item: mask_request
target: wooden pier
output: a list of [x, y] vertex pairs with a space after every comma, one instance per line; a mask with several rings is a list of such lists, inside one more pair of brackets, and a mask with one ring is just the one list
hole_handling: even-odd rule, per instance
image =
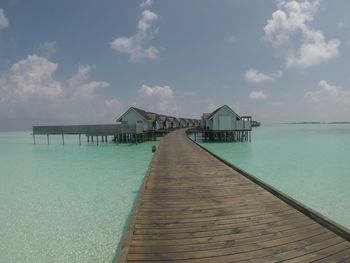
[[145, 132], [143, 130], [143, 126], [138, 124], [131, 125], [123, 124], [102, 124], [98, 125], [65, 125], [43, 126], [33, 126], [33, 137], [34, 145], [36, 142], [36, 135], [47, 135], [47, 143], [50, 144], [49, 135], [61, 135], [63, 145], [65, 141], [64, 138], [65, 135], [78, 135], [79, 140], [79, 144], [81, 144], [81, 135], [86, 135], [87, 139], [87, 142], [94, 142], [94, 138], [97, 145], [99, 144], [99, 137], [101, 142], [107, 142], [108, 136], [113, 137], [113, 141], [117, 142], [128, 143], [136, 143], [151, 140], [155, 140], [157, 135], [153, 131]]
[[184, 130], [177, 130], [165, 136], [154, 156], [129, 221], [129, 226], [120, 247], [118, 262], [267, 262], [350, 262], [350, 236], [348, 231], [286, 196], [243, 173], [238, 172], [188, 139]]

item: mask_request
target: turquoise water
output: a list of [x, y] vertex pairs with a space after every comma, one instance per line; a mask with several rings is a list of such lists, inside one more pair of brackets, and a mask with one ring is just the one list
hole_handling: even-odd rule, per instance
[[66, 136], [64, 145], [62, 145], [60, 136], [50, 136], [50, 145], [46, 145], [46, 136], [37, 136], [37, 144], [33, 145], [30, 132], [0, 133], [0, 262], [111, 262], [114, 256], [125, 225], [126, 220], [152, 157], [151, 146], [156, 142], [148, 142], [137, 145], [111, 143], [97, 145], [85, 142], [79, 147], [77, 136]]
[[346, 227], [350, 229], [350, 125], [342, 124], [333, 125], [319, 124], [299, 125], [278, 125], [264, 126], [253, 129], [251, 143], [200, 143], [206, 148], [276, 188]]

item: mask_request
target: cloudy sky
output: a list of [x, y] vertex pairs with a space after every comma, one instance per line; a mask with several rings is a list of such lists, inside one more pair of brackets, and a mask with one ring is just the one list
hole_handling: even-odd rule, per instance
[[0, 130], [25, 129], [37, 124], [100, 123], [111, 123], [124, 111], [132, 105], [156, 112], [186, 117], [199, 117], [204, 112], [209, 112], [225, 103], [230, 106], [240, 115], [251, 115], [256, 119], [266, 123], [300, 121], [350, 121], [350, 14], [350, 0], [327, 1], [323, 0], [296, 1], [278, 0], [239, 0], [235, 1], [227, 0], [160, 0], [132, 1], [111, 0], [95, 1], [91, 0], [59, 1], [33, 0], [0, 0]]

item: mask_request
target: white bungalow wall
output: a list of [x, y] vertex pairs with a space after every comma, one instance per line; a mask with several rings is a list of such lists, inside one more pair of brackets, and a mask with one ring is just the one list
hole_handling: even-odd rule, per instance
[[139, 114], [133, 109], [132, 109], [122, 118], [121, 122], [124, 124], [142, 124], [144, 128], [144, 130], [151, 130], [152, 128], [152, 123], [148, 122], [148, 120], [143, 117]]
[[244, 120], [237, 120], [236, 125], [237, 123], [237, 125], [236, 129], [239, 130], [249, 130], [251, 129], [251, 125], [250, 121]]
[[168, 129], [171, 128], [171, 122], [169, 121], [165, 121], [164, 124], [164, 129]]
[[237, 117], [231, 110], [226, 107], [222, 107], [218, 112], [217, 111], [211, 120], [209, 124], [211, 130], [235, 130], [237, 127]]

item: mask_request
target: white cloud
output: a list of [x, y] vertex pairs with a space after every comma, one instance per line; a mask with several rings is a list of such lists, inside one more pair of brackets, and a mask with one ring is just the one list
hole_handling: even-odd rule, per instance
[[245, 77], [247, 81], [255, 84], [259, 84], [265, 82], [270, 82], [274, 81], [282, 76], [282, 72], [280, 71], [279, 71], [276, 73], [270, 74], [264, 73], [254, 69], [251, 69], [246, 72]]
[[300, 2], [292, 1], [280, 0], [278, 5], [279, 9], [272, 14], [272, 18], [268, 21], [264, 28], [265, 36], [268, 41], [270, 41], [274, 48], [280, 52], [285, 59], [287, 67], [308, 67], [319, 64], [335, 57], [338, 56], [341, 42], [338, 40], [329, 40], [327, 41], [322, 31], [313, 29], [311, 23], [314, 19], [320, 4], [320, 0], [305, 0]]
[[249, 98], [255, 100], [259, 100], [268, 98], [267, 97], [267, 96], [264, 92], [260, 91], [253, 91], [249, 93]]
[[5, 28], [9, 26], [9, 22], [8, 19], [5, 14], [3, 9], [0, 9], [0, 29], [3, 28]]
[[109, 109], [113, 110], [115, 112], [120, 112], [120, 111], [122, 108], [122, 104], [118, 99], [114, 98], [110, 100], [106, 100], [105, 103], [106, 107]]
[[[116, 98], [108, 100], [99, 94], [99, 90], [109, 86], [109, 83], [102, 81], [89, 81], [89, 76], [92, 66], [80, 66], [72, 78], [67, 81], [58, 81], [54, 77], [59, 65], [50, 61], [46, 58], [34, 54], [13, 64], [9, 71], [0, 76], [0, 119], [5, 118], [24, 118], [30, 120], [35, 120], [39, 118], [55, 123], [61, 122], [80, 123], [105, 122], [106, 120], [113, 121], [115, 115], [119, 113], [121, 107]], [[31, 125], [35, 125], [34, 121], [32, 121]]]
[[[16, 63], [12, 66], [3, 83], [1, 91], [4, 93], [0, 96], [3, 100], [7, 99], [14, 100], [19, 99], [21, 100], [33, 96], [41, 97], [49, 99], [53, 99], [61, 95], [63, 91], [60, 83], [54, 80], [52, 76], [55, 72], [57, 70], [58, 64], [53, 63], [43, 57], [38, 57], [35, 53]], [[6, 97], [4, 94], [6, 91]]]
[[317, 90], [309, 91], [305, 94], [304, 99], [310, 102], [317, 103], [322, 103], [324, 106], [324, 103], [336, 103], [339, 108], [342, 104], [350, 104], [350, 90], [344, 89], [330, 84], [326, 81], [325, 80], [321, 80], [318, 84], [318, 88]]
[[304, 110], [304, 114], [311, 116], [310, 119], [318, 119], [324, 121], [348, 121], [350, 114], [350, 90], [342, 87], [331, 84], [324, 80], [321, 80], [318, 84], [318, 88], [306, 92], [303, 98], [302, 103], [302, 107]]
[[153, 22], [158, 19], [158, 15], [149, 10], [144, 10], [142, 14], [142, 18], [139, 20], [138, 24], [138, 28], [140, 32], [145, 33], [146, 33], [149, 28], [151, 27]]
[[87, 66], [79, 66], [77, 73], [72, 77], [69, 81], [71, 96], [70, 96], [72, 100], [90, 100], [94, 99], [97, 95], [96, 91], [103, 88], [110, 86], [110, 84], [104, 81], [96, 81], [86, 82], [87, 79], [89, 79], [89, 75], [91, 70], [91, 66], [89, 65], [85, 65]]
[[138, 96], [133, 105], [138, 106], [147, 110], [165, 114], [176, 114], [178, 111], [178, 107], [175, 101], [175, 97], [173, 91], [170, 86], [164, 85], [166, 86], [157, 86], [151, 87], [146, 85], [142, 85], [138, 92]]
[[153, 3], [153, 1], [151, 0], [146, 0], [140, 4], [140, 8], [146, 8], [150, 7]]
[[158, 95], [162, 97], [171, 97], [173, 96], [173, 92], [170, 86], [158, 86], [150, 87], [146, 85], [142, 85], [142, 86], [138, 91], [139, 94], [142, 95], [147, 95], [149, 96], [154, 95]]
[[137, 33], [133, 36], [129, 37], [121, 37], [117, 38], [110, 43], [111, 48], [116, 51], [122, 53], [129, 55], [131, 61], [138, 61], [144, 59], [154, 60], [159, 57], [159, 56], [163, 48], [155, 47], [149, 44], [159, 30], [158, 28], [151, 30], [155, 21], [158, 19], [158, 15], [150, 10], [144, 10], [141, 18], [138, 22], [138, 29]]

